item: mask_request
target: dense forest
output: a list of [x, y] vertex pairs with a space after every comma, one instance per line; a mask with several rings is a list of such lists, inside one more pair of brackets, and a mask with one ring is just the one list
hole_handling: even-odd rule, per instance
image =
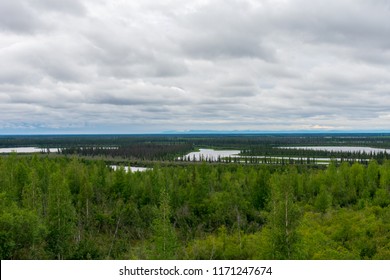
[[71, 155], [75, 154], [83, 156], [101, 156], [114, 158], [118, 158], [118, 157], [127, 159], [138, 160], [158, 161], [165, 160], [172, 160], [190, 152], [193, 148], [191, 144], [188, 143], [184, 144], [168, 143], [170, 144], [146, 143], [135, 143], [131, 145], [121, 146], [113, 148], [105, 147], [75, 147], [65, 148], [61, 149], [61, 154], [66, 155]]
[[44, 149], [49, 148], [57, 148], [63, 156], [76, 154], [85, 157], [109, 157], [113, 159], [118, 159], [153, 161], [172, 161], [192, 151], [202, 148], [227, 149], [240, 150], [242, 155], [248, 157], [253, 157], [252, 162], [257, 163], [264, 163], [264, 161], [255, 160], [255, 156], [280, 157], [325, 158], [335, 158], [349, 160], [360, 160], [364, 163], [371, 159], [375, 159], [380, 163], [390, 158], [389, 154], [385, 152], [376, 153], [366, 152], [345, 152], [299, 149], [286, 149], [282, 147], [307, 146], [350, 146], [384, 148], [390, 149], [390, 134], [269, 134], [227, 135], [223, 134], [209, 135], [176, 134], [158, 135], [57, 135], [23, 136], [0, 136], [0, 147], [27, 147], [32, 146]]
[[29, 135], [0, 135], [0, 147], [36, 146], [45, 148], [48, 147], [73, 147], [98, 146], [115, 147], [140, 143], [157, 143], [161, 144], [180, 143], [190, 143], [196, 146], [233, 149], [247, 149], [251, 147], [259, 145], [271, 147], [289, 146], [367, 146], [381, 148], [390, 148], [390, 133], [366, 133], [362, 134], [356, 133], [307, 133], [303, 134], [293, 133], [281, 133], [279, 134], [166, 134], [144, 135]]
[[82, 159], [77, 156], [21, 155], [12, 154], [0, 157], [0, 259], [390, 259], [390, 161], [385, 160], [380, 164], [372, 159], [367, 165], [345, 162], [322, 167], [305, 165], [227, 164], [209, 163], [173, 165], [154, 165], [152, 169], [145, 172], [127, 172], [122, 168], [115, 171], [110, 169], [104, 161]]

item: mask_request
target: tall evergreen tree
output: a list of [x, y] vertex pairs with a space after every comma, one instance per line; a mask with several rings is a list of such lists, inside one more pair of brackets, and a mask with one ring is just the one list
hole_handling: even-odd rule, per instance
[[47, 221], [49, 233], [48, 240], [48, 244], [51, 251], [57, 259], [62, 259], [69, 258], [72, 250], [75, 231], [75, 210], [73, 205], [69, 187], [60, 171], [58, 171], [52, 175], [50, 185], [49, 183], [48, 204], [48, 212]]
[[178, 246], [178, 242], [174, 226], [170, 223], [171, 211], [169, 201], [169, 196], [167, 192], [163, 189], [160, 195], [160, 203], [156, 219], [153, 222], [152, 227], [153, 233], [152, 240], [154, 247], [154, 251], [152, 254], [153, 258], [166, 260], [169, 259], [176, 259], [176, 251]]

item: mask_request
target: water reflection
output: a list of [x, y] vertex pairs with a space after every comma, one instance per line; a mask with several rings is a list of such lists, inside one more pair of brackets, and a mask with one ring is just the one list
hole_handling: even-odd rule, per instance
[[122, 167], [123, 167], [126, 172], [143, 172], [149, 170], [153, 169], [152, 168], [140, 167], [126, 166], [110, 165], [109, 167], [115, 171]]
[[[237, 157], [238, 155], [241, 151], [239, 150], [223, 150], [205, 149], [201, 149], [197, 152], [192, 152], [184, 156], [184, 160], [189, 161], [218, 161], [224, 158], [231, 157]], [[178, 159], [181, 160], [181, 158]]]
[[366, 147], [360, 147], [340, 146], [299, 146], [297, 147], [281, 147], [279, 148], [292, 149], [299, 149], [312, 150], [323, 151], [344, 152], [359, 152], [363, 153], [364, 152], [369, 154], [371, 153], [375, 154], [378, 153], [385, 152], [389, 153], [390, 151], [389, 149], [376, 148]]
[[48, 151], [51, 153], [56, 153], [58, 152], [58, 148], [46, 148], [28, 147], [15, 147], [11, 148], [0, 148], [0, 153], [14, 153], [12, 152], [21, 153], [47, 153]]

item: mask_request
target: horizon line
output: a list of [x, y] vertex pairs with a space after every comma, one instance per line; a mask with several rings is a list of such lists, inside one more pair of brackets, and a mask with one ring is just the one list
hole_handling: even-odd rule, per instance
[[96, 132], [86, 133], [65, 133], [67, 132], [60, 133], [56, 132], [50, 133], [0, 133], [0, 137], [13, 136], [100, 136], [126, 136], [149, 135], [255, 135], [278, 134], [390, 134], [390, 129], [389, 131], [383, 130], [266, 130], [262, 131], [248, 130], [231, 130], [233, 131], [225, 130], [190, 130], [186, 131], [164, 131], [160, 132], [126, 133], [121, 132], [119, 133], [100, 133]]

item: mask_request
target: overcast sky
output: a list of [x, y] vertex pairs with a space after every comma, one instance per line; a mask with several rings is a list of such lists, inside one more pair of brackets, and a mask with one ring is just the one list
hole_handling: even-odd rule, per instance
[[121, 0], [0, 0], [0, 133], [152, 133], [165, 131], [218, 130], [288, 131], [295, 130], [371, 130], [390, 131], [390, 0], [191, 0]]

